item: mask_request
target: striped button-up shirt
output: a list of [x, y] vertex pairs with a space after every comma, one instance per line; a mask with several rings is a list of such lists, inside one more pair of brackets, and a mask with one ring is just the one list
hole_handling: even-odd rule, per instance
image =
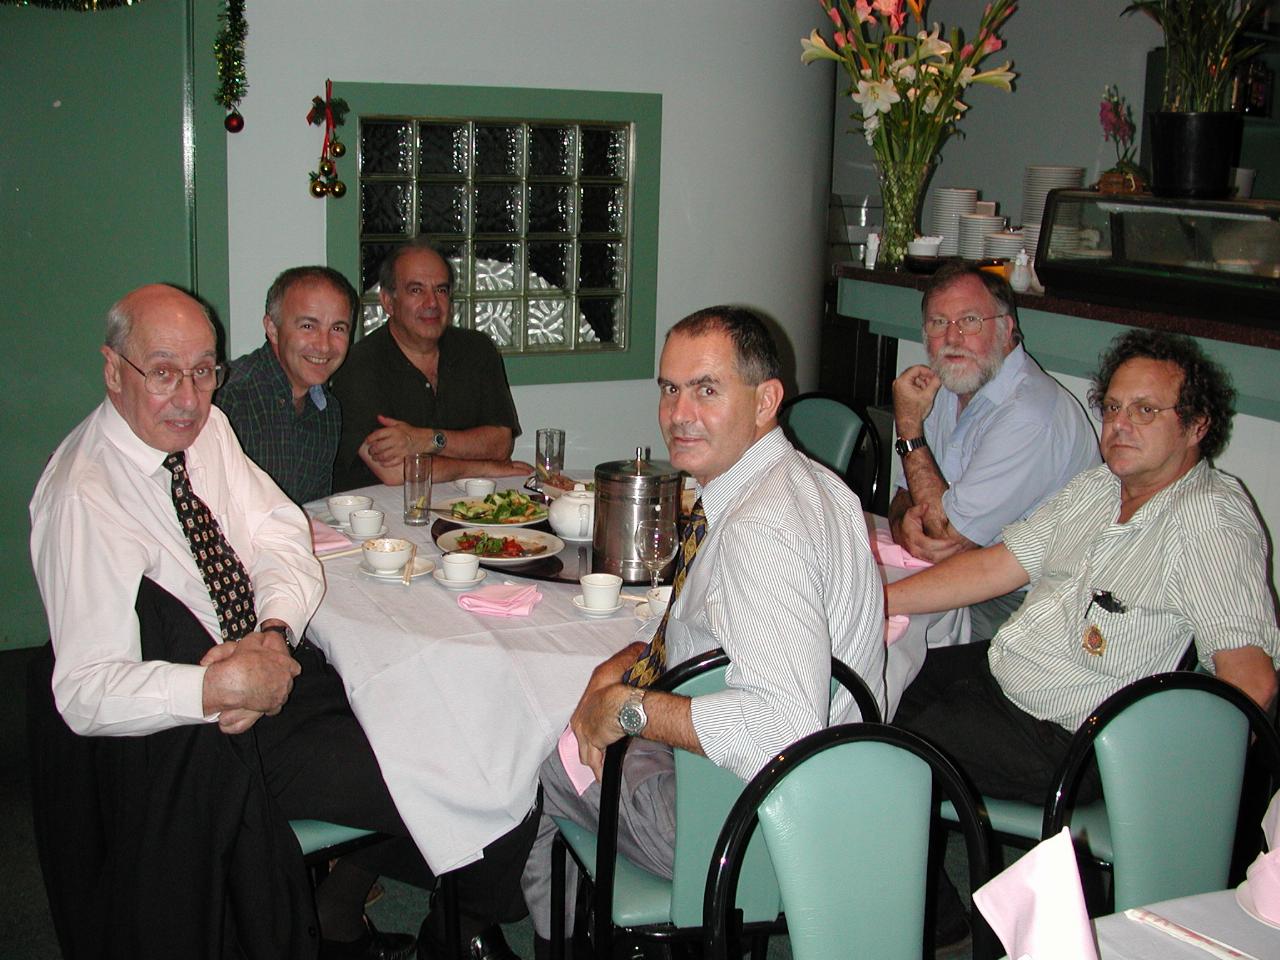
[[882, 587], [868, 544], [867, 531], [859, 500], [837, 476], [795, 450], [777, 428], [753, 444], [738, 462], [700, 491], [709, 525], [667, 627], [668, 663], [673, 665], [709, 649], [723, 646], [732, 661], [726, 672], [727, 689], [693, 699], [691, 719], [704, 751], [714, 762], [747, 779], [790, 742], [832, 723], [858, 716], [847, 692], [830, 695], [830, 658], [833, 653], [857, 672], [883, 703], [884, 650]]
[[1031, 517], [1004, 529], [1004, 544], [1030, 576], [1031, 588], [1022, 607], [997, 634], [988, 653], [992, 672], [1011, 701], [1026, 712], [1073, 730], [1107, 697], [1139, 678], [1174, 668], [1193, 637], [1202, 666], [1211, 671], [1215, 652], [1256, 645], [1280, 664], [1280, 638], [1267, 579], [1265, 539], [1251, 503], [1237, 481], [1202, 462], [1142, 506], [1127, 523], [1119, 523], [1120, 482], [1105, 465], [1082, 473]]

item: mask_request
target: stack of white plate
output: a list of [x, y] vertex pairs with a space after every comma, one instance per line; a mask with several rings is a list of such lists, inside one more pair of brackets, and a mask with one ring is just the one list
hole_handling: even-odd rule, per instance
[[[1013, 259], [1026, 245], [1026, 241], [1023, 231], [1016, 229], [987, 234], [983, 239], [984, 257], [993, 258]], [[1034, 254], [1034, 247], [1028, 251], [1029, 256]]]
[[971, 188], [956, 188], [944, 187], [932, 190], [932, 201], [927, 210], [924, 220], [925, 234], [943, 237], [938, 256], [955, 256], [958, 250], [959, 236], [958, 218], [963, 214], [972, 214], [977, 200], [978, 190]]
[[1029, 165], [1025, 168], [1023, 184], [1022, 222], [1030, 250], [1037, 244], [1047, 196], [1051, 189], [1068, 188], [1077, 189], [1083, 186], [1084, 168], [1077, 166], [1055, 165]]
[[979, 260], [985, 256], [985, 239], [987, 235], [1002, 230], [1006, 224], [1003, 216], [970, 213], [959, 215], [959, 231], [958, 252], [964, 259]]

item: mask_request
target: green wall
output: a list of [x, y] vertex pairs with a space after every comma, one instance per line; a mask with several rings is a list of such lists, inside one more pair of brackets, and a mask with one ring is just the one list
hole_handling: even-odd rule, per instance
[[[5, 103], [0, 115], [0, 182], [0, 327], [6, 336], [0, 366], [0, 568], [0, 648], [35, 645], [47, 639], [47, 627], [29, 563], [27, 504], [45, 462], [63, 436], [102, 399], [100, 343], [105, 309], [127, 290], [147, 282], [166, 281], [199, 291], [220, 311], [226, 301], [225, 153], [219, 108], [208, 98], [213, 69], [209, 49], [218, 5], [212, 0], [157, 0], [132, 7], [90, 14], [0, 6], [0, 84]], [[207, 156], [197, 155], [196, 143], [208, 144]]]

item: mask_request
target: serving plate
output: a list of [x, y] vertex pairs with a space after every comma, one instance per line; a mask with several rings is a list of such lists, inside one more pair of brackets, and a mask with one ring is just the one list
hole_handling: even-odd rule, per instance
[[[489, 556], [479, 555], [480, 564], [496, 567], [515, 566], [544, 560], [557, 555], [565, 548], [565, 542], [551, 534], [535, 530], [523, 529], [518, 531], [505, 533], [504, 536], [513, 538], [525, 545], [543, 546], [547, 548], [538, 553], [519, 557]], [[493, 535], [493, 528], [483, 525], [471, 524], [466, 527], [444, 533], [435, 541], [441, 552], [467, 552], [459, 550], [458, 541], [468, 534], [483, 532]]]

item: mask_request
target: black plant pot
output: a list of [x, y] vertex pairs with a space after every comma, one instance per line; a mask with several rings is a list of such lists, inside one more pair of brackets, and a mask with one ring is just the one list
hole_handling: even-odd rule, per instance
[[1231, 189], [1230, 169], [1238, 155], [1243, 129], [1243, 115], [1235, 112], [1157, 112], [1148, 115], [1151, 126], [1152, 170], [1152, 192], [1160, 197], [1210, 199], [1227, 197]]

